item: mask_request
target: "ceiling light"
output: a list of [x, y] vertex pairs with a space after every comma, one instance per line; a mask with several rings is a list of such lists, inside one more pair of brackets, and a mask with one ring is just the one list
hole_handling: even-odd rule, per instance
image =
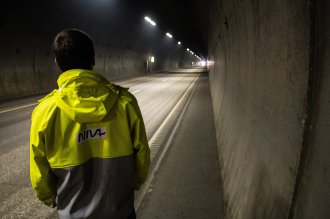
[[154, 26], [156, 26], [156, 23], [148, 17], [146, 15], [145, 20]]
[[169, 33], [166, 33], [166, 35], [170, 38], [174, 37]]

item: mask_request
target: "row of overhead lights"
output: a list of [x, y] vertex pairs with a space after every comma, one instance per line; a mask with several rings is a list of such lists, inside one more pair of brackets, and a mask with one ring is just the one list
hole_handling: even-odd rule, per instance
[[193, 55], [200, 60], [202, 59], [198, 56], [192, 51], [188, 48], [187, 47], [187, 51], [191, 53]]
[[[156, 26], [156, 22], [155, 22], [151, 19], [149, 17], [145, 16], [144, 19], [153, 26]], [[187, 47], [187, 51], [191, 53], [193, 55], [200, 60], [201, 60], [201, 58], [195, 54], [194, 53], [193, 51], [192, 51], [188, 48]], [[166, 34], [167, 37], [172, 38], [173, 38], [173, 35], [168, 32]], [[181, 45], [181, 43], [179, 40], [177, 44], [180, 45]]]

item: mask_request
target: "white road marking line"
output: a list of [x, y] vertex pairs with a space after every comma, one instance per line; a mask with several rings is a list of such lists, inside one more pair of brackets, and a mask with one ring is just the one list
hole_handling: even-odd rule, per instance
[[131, 93], [134, 94], [135, 94], [141, 91], [142, 90], [136, 90]]
[[162, 81], [164, 82], [168, 80], [169, 79], [163, 79]]
[[140, 192], [134, 203], [136, 211], [138, 211], [145, 196], [147, 192], [150, 187], [150, 185], [153, 180], [155, 174], [158, 170], [162, 161], [163, 160], [168, 149], [173, 140], [178, 128], [182, 121], [183, 116], [188, 107], [188, 106], [197, 87], [197, 83], [199, 78], [198, 75], [191, 84], [178, 102], [174, 107], [173, 109], [166, 118], [165, 120], [157, 130], [156, 132], [149, 141], [149, 146], [153, 146], [154, 142], [161, 131], [177, 109], [181, 104], [181, 103], [187, 94], [188, 96], [189, 94], [188, 99], [183, 108], [176, 123], [175, 124], [169, 137], [165, 145], [163, 150], [160, 155], [153, 169], [149, 170], [150, 171], [149, 175]]
[[31, 103], [33, 104], [29, 104], [22, 106], [18, 107], [5, 110], [1, 111], [0, 110], [0, 114], [3, 113], [9, 112], [25, 108], [39, 104], [37, 103]]

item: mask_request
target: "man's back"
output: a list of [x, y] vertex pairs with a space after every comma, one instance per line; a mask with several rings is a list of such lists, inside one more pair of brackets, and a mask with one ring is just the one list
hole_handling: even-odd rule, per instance
[[35, 110], [32, 117], [31, 138], [31, 182], [40, 200], [49, 205], [55, 202], [61, 218], [127, 218], [134, 209], [134, 188], [138, 188], [142, 184], [146, 177], [149, 165], [149, 149], [142, 117], [136, 99], [125, 89], [110, 83], [102, 76], [90, 70], [74, 69], [63, 73], [58, 80], [59, 90], [53, 92], [45, 98]]

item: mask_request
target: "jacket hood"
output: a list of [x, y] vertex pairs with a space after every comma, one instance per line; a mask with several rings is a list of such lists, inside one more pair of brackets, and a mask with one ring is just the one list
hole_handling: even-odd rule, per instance
[[56, 93], [56, 104], [66, 115], [76, 122], [81, 123], [97, 122], [102, 120], [110, 110], [118, 98], [118, 93], [112, 89], [111, 90], [112, 85], [105, 77], [91, 70], [79, 69], [73, 69], [62, 73], [57, 81], [58, 83], [59, 89]]

